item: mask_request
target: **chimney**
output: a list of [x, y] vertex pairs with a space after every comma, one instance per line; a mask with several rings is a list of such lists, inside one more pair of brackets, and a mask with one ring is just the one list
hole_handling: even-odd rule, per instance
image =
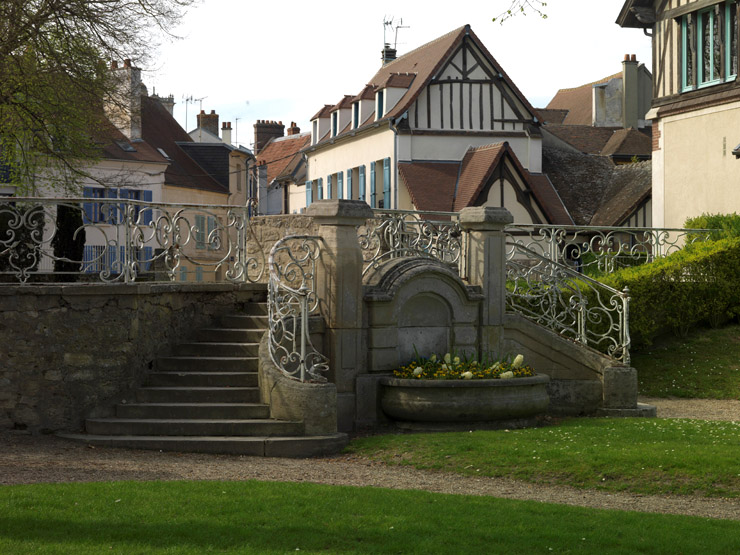
[[232, 131], [231, 122], [224, 122], [222, 127], [221, 134], [222, 141], [227, 144], [232, 145]]
[[175, 103], [173, 94], [166, 97], [160, 97], [155, 93], [150, 96], [159, 101], [167, 110], [171, 116], [173, 115], [173, 111]]
[[104, 111], [110, 122], [131, 141], [141, 139], [141, 97], [142, 93], [141, 70], [131, 65], [131, 59], [126, 59], [120, 68], [117, 61], [111, 61], [110, 71], [115, 84], [115, 91], [111, 99], [106, 102]]
[[258, 120], [254, 127], [254, 153], [258, 154], [271, 139], [284, 136], [284, 131], [285, 127], [280, 120], [280, 122], [262, 120]]
[[219, 136], [219, 117], [215, 110], [211, 110], [210, 114], [206, 114], [204, 110], [201, 110], [200, 114], [197, 115], [197, 126], [202, 129], [207, 131], [217, 137]]
[[391, 48], [389, 43], [385, 43], [382, 52], [381, 50], [381, 55], [382, 65], [384, 66], [390, 62], [396, 59], [397, 55], [397, 51], [395, 48]]
[[291, 122], [291, 126], [287, 129], [287, 135], [289, 136], [296, 135], [300, 134], [300, 129], [296, 124], [295, 122]]
[[635, 54], [629, 55], [625, 54], [622, 73], [622, 124], [623, 128], [633, 128], [637, 129], [639, 124], [639, 101], [638, 78], [638, 63]]

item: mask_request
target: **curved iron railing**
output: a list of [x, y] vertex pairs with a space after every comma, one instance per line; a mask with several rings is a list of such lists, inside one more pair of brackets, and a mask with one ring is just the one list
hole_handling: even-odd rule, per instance
[[565, 266], [554, 262], [525, 246], [509, 241], [506, 248], [514, 255], [507, 262], [506, 268], [507, 282], [506, 306], [508, 310], [518, 313], [564, 336], [600, 351], [617, 361], [626, 364], [630, 363], [629, 306], [629, 292], [626, 288], [621, 292]]
[[459, 224], [459, 214], [448, 212], [424, 212], [397, 210], [375, 210], [374, 212], [375, 217], [359, 229], [358, 238], [363, 254], [364, 264], [363, 275], [392, 258], [408, 256], [415, 256], [439, 260], [459, 273], [463, 257], [465, 236]]
[[[0, 199], [0, 274], [8, 275], [20, 283], [26, 283], [32, 276], [48, 274], [81, 276], [88, 281], [99, 281], [105, 283], [130, 283], [138, 280], [171, 281], [210, 281], [255, 282], [260, 280], [264, 271], [264, 256], [261, 248], [252, 249], [257, 254], [250, 254], [248, 247], [249, 225], [248, 208], [238, 206], [154, 203], [130, 199], [96, 198], [45, 198], [9, 197]], [[82, 242], [76, 247], [69, 247], [74, 241]]]
[[[514, 225], [506, 226], [507, 238], [554, 262], [564, 264], [580, 272], [594, 275], [610, 273], [622, 267], [644, 264], [678, 251], [687, 243], [708, 239], [713, 230], [697, 229], [632, 228], [618, 227], [564, 226], [538, 225]], [[514, 253], [510, 247], [507, 252], [507, 259], [511, 259]]]
[[269, 321], [269, 344], [272, 361], [287, 377], [302, 381], [326, 382], [326, 378], [321, 374], [329, 369], [328, 359], [315, 348], [310, 338], [310, 315], [318, 313], [318, 298], [316, 292], [316, 267], [321, 254], [323, 240], [319, 237], [304, 235], [295, 235], [283, 238], [276, 242], [269, 255], [268, 309]]

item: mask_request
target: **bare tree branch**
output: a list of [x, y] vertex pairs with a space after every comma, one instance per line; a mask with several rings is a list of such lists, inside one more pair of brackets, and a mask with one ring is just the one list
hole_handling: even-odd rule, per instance
[[511, 0], [511, 3], [508, 9], [492, 19], [493, 23], [497, 21], [501, 24], [508, 19], [520, 14], [525, 16], [529, 13], [534, 13], [545, 20], [548, 16], [543, 9], [547, 6], [547, 2], [540, 0]]

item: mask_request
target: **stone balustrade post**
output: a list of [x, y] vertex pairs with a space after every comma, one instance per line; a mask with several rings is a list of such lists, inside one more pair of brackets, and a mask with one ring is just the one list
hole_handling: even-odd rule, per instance
[[509, 211], [504, 208], [494, 207], [468, 207], [460, 211], [460, 225], [468, 234], [466, 262], [466, 274], [470, 284], [480, 286], [485, 297], [481, 313], [480, 354], [491, 352], [498, 356], [502, 355], [503, 328], [506, 296], [506, 236], [504, 232], [505, 226], [513, 222], [513, 217]]
[[364, 201], [346, 200], [324, 200], [313, 202], [305, 212], [319, 225], [318, 234], [323, 240], [321, 260], [317, 270], [317, 291], [322, 315], [326, 325], [324, 346], [330, 362], [329, 379], [337, 386], [337, 408], [338, 430], [343, 431], [351, 430], [354, 422], [356, 401], [355, 384], [357, 375], [365, 372], [366, 362], [362, 343], [363, 333], [362, 253], [358, 242], [357, 227], [373, 216], [372, 210]]

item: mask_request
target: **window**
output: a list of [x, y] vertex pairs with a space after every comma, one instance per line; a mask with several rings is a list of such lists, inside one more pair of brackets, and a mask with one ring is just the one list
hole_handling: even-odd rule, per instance
[[382, 89], [376, 93], [376, 120], [382, 118], [384, 114], [384, 90]]
[[338, 132], [338, 112], [333, 112], [331, 115], [331, 136], [335, 138]]
[[220, 246], [217, 227], [216, 217], [199, 214], [195, 216], [195, 228], [194, 233], [196, 248], [201, 250], [207, 248], [210, 250], [217, 250]]
[[[84, 214], [83, 220], [85, 224], [94, 223], [103, 223], [114, 225], [123, 223], [126, 212], [126, 203], [113, 203], [85, 202], [83, 206]], [[83, 197], [93, 199], [125, 199], [148, 202], [152, 202], [152, 191], [135, 189], [127, 189], [92, 187], [84, 187], [83, 192]], [[139, 204], [134, 204], [134, 221], [139, 225], [149, 225], [152, 220], [152, 209], [143, 209]]]
[[352, 106], [353, 116], [353, 129], [357, 129], [360, 125], [360, 104], [359, 102], [355, 102]]
[[687, 91], [736, 79], [738, 62], [737, 43], [737, 6], [735, 2], [728, 1], [719, 3], [712, 7], [685, 15], [680, 18], [681, 33], [680, 37], [681, 59], [681, 91]]
[[237, 191], [241, 191], [242, 189], [242, 168], [241, 164], [237, 164], [236, 167], [236, 185]]

